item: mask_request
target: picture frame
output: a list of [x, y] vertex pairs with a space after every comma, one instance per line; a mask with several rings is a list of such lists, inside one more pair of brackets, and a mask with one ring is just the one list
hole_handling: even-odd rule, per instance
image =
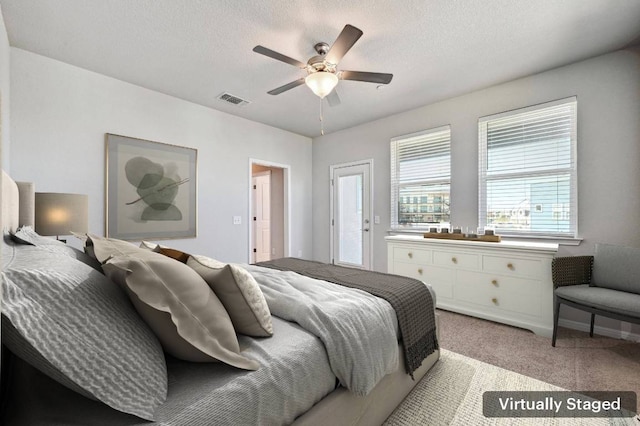
[[149, 240], [191, 238], [197, 237], [197, 149], [107, 133], [105, 139], [106, 174], [105, 179], [105, 236], [125, 240]]

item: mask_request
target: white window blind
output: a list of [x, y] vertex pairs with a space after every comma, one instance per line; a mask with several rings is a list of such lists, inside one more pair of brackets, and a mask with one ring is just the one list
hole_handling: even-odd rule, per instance
[[440, 223], [448, 224], [450, 215], [450, 125], [391, 139], [391, 227], [395, 229], [408, 227], [425, 228], [432, 224]]
[[494, 228], [499, 234], [510, 235], [553, 237], [577, 237], [577, 176], [576, 153], [576, 117], [577, 101], [574, 97], [523, 109], [481, 118], [479, 122], [479, 226]]

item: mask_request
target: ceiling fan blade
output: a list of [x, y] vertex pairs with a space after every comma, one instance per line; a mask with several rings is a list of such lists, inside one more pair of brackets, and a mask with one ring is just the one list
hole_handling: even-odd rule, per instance
[[306, 68], [306, 64], [303, 63], [297, 60], [262, 46], [258, 45], [253, 48], [254, 52], [261, 54], [280, 61], [284, 62], [302, 69]]
[[361, 30], [353, 26], [347, 24], [342, 31], [326, 55], [325, 60], [330, 63], [336, 65], [363, 34]]
[[341, 100], [335, 88], [326, 96], [329, 106], [333, 107], [337, 106], [341, 104]]
[[268, 94], [273, 95], [277, 95], [294, 88], [305, 83], [305, 78], [301, 78], [299, 79], [279, 87], [268, 92]]
[[386, 84], [390, 83], [393, 77], [393, 74], [381, 73], [364, 72], [356, 71], [341, 71], [339, 77], [343, 80], [350, 80], [368, 82], [382, 84]]

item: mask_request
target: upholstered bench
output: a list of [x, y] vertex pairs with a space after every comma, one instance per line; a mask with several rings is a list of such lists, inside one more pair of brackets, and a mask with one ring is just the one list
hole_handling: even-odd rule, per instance
[[557, 257], [552, 262], [552, 277], [554, 285], [554, 322], [552, 342], [552, 346], [555, 346], [560, 307], [561, 303], [591, 313], [590, 336], [593, 336], [594, 322], [596, 314], [628, 322], [640, 324], [640, 249], [604, 244], [596, 244], [594, 256]]

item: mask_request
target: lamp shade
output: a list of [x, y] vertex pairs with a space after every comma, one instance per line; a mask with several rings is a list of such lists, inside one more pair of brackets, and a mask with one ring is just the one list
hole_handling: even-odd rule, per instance
[[70, 235], [72, 231], [82, 233], [86, 233], [88, 229], [88, 196], [81, 194], [51, 193], [41, 193], [35, 192], [35, 230], [39, 235], [47, 236]]
[[334, 73], [323, 71], [319, 71], [308, 75], [305, 79], [306, 85], [318, 96], [322, 99], [330, 93], [338, 83], [338, 77]]

